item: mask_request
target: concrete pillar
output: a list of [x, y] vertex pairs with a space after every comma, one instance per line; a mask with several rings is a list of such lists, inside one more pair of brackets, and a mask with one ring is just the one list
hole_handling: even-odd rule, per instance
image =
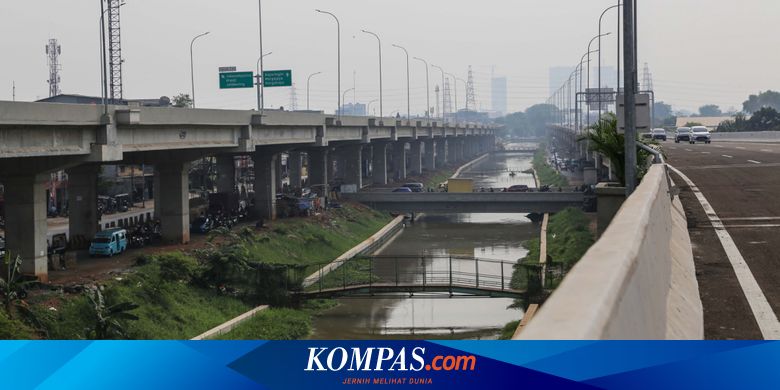
[[[301, 152], [290, 152], [288, 159], [288, 171], [290, 186], [293, 188], [301, 188], [301, 170], [302, 164], [301, 157]], [[323, 169], [325, 168], [323, 165]]]
[[155, 174], [164, 185], [156, 190], [156, 210], [158, 207], [161, 224], [162, 240], [166, 243], [186, 244], [190, 241], [189, 222], [189, 179], [188, 175], [190, 164], [186, 163], [167, 163], [155, 165]]
[[153, 202], [154, 209], [153, 218], [158, 220], [160, 217], [160, 209], [161, 209], [159, 201], [160, 197], [159, 198], [159, 194], [161, 187], [159, 174], [158, 176], [157, 171], [156, 164], [153, 169], [154, 174], [152, 182]]
[[344, 167], [343, 176], [344, 184], [349, 185], [356, 185], [358, 191], [362, 186], [362, 151], [363, 145], [359, 144], [345, 146], [339, 150], [344, 160]]
[[216, 167], [217, 175], [216, 186], [218, 192], [234, 192], [236, 188], [235, 185], [235, 158], [231, 155], [218, 155], [216, 158]]
[[411, 141], [410, 144], [410, 165], [408, 168], [409, 172], [413, 175], [420, 175], [422, 172], [422, 141]]
[[397, 142], [393, 143], [393, 179], [399, 181], [405, 179], [407, 176], [406, 146], [406, 142], [402, 141]]
[[320, 196], [325, 196], [327, 191], [326, 189], [330, 179], [328, 166], [332, 164], [328, 157], [328, 148], [323, 147], [321, 148], [315, 148], [307, 150], [308, 158], [308, 173], [309, 187]]
[[387, 166], [387, 149], [388, 143], [382, 142], [372, 143], [372, 180], [373, 184], [378, 184], [383, 185], [388, 183]]
[[7, 177], [2, 178], [5, 191], [5, 226], [6, 252], [14, 257], [18, 256], [22, 258], [21, 272], [30, 275], [34, 275], [44, 282], [48, 282], [47, 243], [47, 227], [46, 212], [47, 204], [45, 184], [51, 177], [47, 174], [33, 174], [21, 176]]
[[255, 198], [255, 217], [262, 218], [268, 220], [276, 219], [277, 167], [278, 154], [260, 150], [253, 154], [255, 180], [254, 184]]
[[283, 170], [284, 172], [282, 154], [278, 154], [274, 165], [275, 169], [276, 189], [278, 192], [282, 192], [283, 188], [284, 188], [283, 183]]
[[454, 160], [457, 161], [464, 161], [465, 159], [464, 146], [465, 139], [463, 138], [456, 138], [455, 143], [454, 141], [455, 156]]
[[424, 165], [426, 170], [430, 172], [435, 171], [436, 167], [436, 157], [435, 159], [436, 151], [436, 144], [435, 139], [432, 138], [423, 140], [425, 153], [424, 160]]
[[448, 160], [448, 150], [447, 146], [448, 140], [445, 138], [439, 138], [435, 144], [435, 150], [436, 148], [435, 157], [435, 163], [437, 167], [442, 167], [447, 164]]
[[100, 166], [96, 164], [86, 164], [67, 170], [68, 178], [69, 241], [76, 237], [82, 237], [88, 240], [92, 238], [99, 229], [99, 220], [97, 208], [97, 178], [100, 171]]

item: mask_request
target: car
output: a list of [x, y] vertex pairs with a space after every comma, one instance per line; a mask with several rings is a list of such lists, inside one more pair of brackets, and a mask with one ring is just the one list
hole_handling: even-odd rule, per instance
[[666, 130], [662, 128], [656, 128], [651, 131], [651, 138], [654, 140], [659, 140], [666, 141], [667, 137]]
[[691, 132], [690, 143], [694, 145], [697, 141], [699, 142], [703, 142], [707, 144], [711, 143], [711, 136], [709, 131], [706, 127], [702, 126], [695, 126], [691, 128]]
[[679, 127], [676, 131], [675, 139], [675, 143], [679, 143], [682, 141], [690, 142], [691, 138], [691, 128], [689, 127]]
[[412, 192], [424, 192], [424, 185], [421, 183], [414, 182], [412, 183], [406, 183], [402, 185], [402, 187], [406, 187], [410, 189], [411, 189]]
[[125, 229], [117, 228], [98, 232], [95, 236], [92, 241], [89, 248], [89, 256], [103, 255], [111, 257], [112, 256], [124, 252], [127, 248], [127, 233]]
[[212, 219], [206, 216], [202, 216], [197, 218], [192, 222], [190, 230], [191, 232], [205, 234], [210, 232], [214, 227], [214, 223]]
[[407, 187], [400, 187], [395, 189], [391, 192], [404, 193], [409, 193], [414, 192], [411, 188]]
[[4, 237], [0, 236], [0, 257], [4, 257], [5, 253], [5, 246], [6, 246], [5, 242]]
[[502, 192], [529, 192], [530, 188], [526, 185], [514, 185], [507, 188]]

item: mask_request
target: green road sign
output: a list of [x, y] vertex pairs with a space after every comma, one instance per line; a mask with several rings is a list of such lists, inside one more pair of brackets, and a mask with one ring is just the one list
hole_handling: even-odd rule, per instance
[[224, 72], [219, 74], [220, 89], [247, 88], [254, 88], [253, 72], [249, 72]]
[[263, 71], [263, 83], [265, 87], [288, 87], [292, 86], [291, 70], [279, 70], [275, 71]]

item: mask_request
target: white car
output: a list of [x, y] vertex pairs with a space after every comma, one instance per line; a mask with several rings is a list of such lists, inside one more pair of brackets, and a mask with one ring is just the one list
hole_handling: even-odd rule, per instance
[[709, 130], [704, 126], [693, 126], [691, 129], [689, 144], [694, 144], [698, 141], [699, 142], [703, 142], [707, 144], [711, 143], [711, 136]]

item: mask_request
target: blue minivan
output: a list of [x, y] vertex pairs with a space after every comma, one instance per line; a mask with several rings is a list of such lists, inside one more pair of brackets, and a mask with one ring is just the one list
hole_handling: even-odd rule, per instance
[[125, 229], [117, 228], [98, 232], [93, 239], [89, 248], [89, 255], [92, 256], [101, 255], [110, 256], [124, 252], [127, 247], [127, 234]]

